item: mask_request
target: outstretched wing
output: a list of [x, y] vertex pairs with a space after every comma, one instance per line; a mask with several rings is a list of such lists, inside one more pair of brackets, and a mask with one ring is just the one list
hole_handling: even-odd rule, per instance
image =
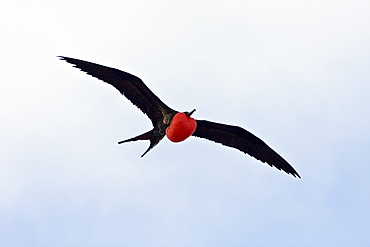
[[239, 150], [250, 155], [255, 158], [263, 162], [265, 162], [271, 166], [275, 166], [277, 169], [282, 170], [289, 174], [300, 177], [300, 176], [291, 165], [272, 149], [264, 142], [260, 139], [251, 133], [241, 127], [228, 125], [217, 123], [212, 122], [204, 120], [197, 120], [197, 128], [193, 135], [194, 136], [207, 139]]
[[161, 101], [143, 82], [140, 78], [125, 72], [112, 68], [89, 62], [81, 60], [60, 56], [60, 60], [64, 60], [90, 75], [112, 85], [113, 86], [150, 118], [154, 126], [168, 114], [174, 115], [177, 112], [170, 108]]

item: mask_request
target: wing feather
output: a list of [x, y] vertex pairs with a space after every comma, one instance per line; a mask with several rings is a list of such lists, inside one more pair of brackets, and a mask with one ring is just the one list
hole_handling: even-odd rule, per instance
[[282, 170], [289, 174], [291, 174], [295, 177], [301, 177], [290, 164], [264, 142], [260, 139], [251, 133], [244, 129], [240, 127], [217, 123], [204, 120], [197, 120], [197, 128], [193, 135], [194, 136], [207, 139], [230, 147], [235, 148], [259, 160], [277, 168], [277, 169]]
[[60, 59], [64, 60], [90, 75], [99, 79], [113, 86], [136, 106], [145, 114], [150, 118], [154, 127], [158, 122], [163, 120], [165, 114], [175, 114], [176, 112], [163, 103], [144, 83], [141, 79], [131, 74], [112, 68], [89, 62], [77, 59], [60, 56]]

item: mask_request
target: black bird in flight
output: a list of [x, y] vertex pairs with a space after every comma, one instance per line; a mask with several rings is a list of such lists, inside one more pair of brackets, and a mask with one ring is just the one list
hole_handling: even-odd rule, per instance
[[141, 110], [145, 114], [149, 117], [153, 125], [153, 129], [147, 132], [132, 138], [119, 142], [119, 144], [139, 140], [150, 140], [150, 146], [145, 152], [142, 157], [162, 140], [165, 135], [173, 142], [180, 142], [192, 135], [198, 137], [207, 139], [239, 150], [267, 164], [294, 176], [301, 177], [291, 165], [259, 138], [241, 127], [212, 122], [204, 120], [196, 120], [190, 117], [195, 110], [188, 112], [179, 112], [172, 109], [165, 104], [145, 85], [141, 79], [131, 74], [112, 68], [81, 60], [60, 56], [60, 59], [72, 64], [76, 67], [90, 75], [110, 84]]

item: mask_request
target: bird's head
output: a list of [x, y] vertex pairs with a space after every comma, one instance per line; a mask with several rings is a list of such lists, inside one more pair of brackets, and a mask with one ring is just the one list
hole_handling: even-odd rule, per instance
[[183, 113], [190, 117], [196, 110], [197, 109], [194, 109], [190, 112], [185, 112]]

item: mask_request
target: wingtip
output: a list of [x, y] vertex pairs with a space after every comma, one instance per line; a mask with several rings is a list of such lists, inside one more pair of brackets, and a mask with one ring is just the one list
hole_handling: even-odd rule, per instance
[[288, 163], [286, 162], [288, 165], [289, 166], [279, 167], [275, 166], [277, 165], [272, 165], [266, 162], [266, 163], [272, 167], [274, 167], [278, 169], [280, 171], [282, 171], [288, 174], [288, 175], [292, 175], [293, 177], [301, 179], [301, 177], [297, 171]]
[[58, 60], [63, 60], [69, 62], [68, 60], [71, 59], [71, 58], [63, 56], [58, 56], [56, 57], [60, 59]]
[[293, 177], [301, 179], [301, 176], [295, 171], [293, 172], [289, 172], [289, 175], [290, 173]]

